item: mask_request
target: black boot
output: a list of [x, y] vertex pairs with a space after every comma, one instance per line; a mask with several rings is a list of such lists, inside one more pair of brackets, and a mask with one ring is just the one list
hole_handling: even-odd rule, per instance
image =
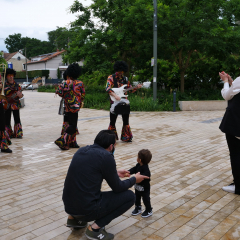
[[1, 152], [10, 153], [12, 153], [12, 150], [8, 148], [6, 149], [1, 149]]

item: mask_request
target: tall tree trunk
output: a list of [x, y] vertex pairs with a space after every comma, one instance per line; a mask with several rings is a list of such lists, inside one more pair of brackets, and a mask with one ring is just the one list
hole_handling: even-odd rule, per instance
[[184, 93], [184, 79], [185, 71], [183, 70], [181, 70], [181, 93]]

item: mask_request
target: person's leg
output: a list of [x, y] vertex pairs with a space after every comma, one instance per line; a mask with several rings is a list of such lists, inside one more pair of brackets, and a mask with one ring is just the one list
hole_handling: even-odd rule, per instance
[[20, 110], [13, 110], [14, 124], [15, 122], [14, 127], [14, 137], [18, 138], [22, 138], [23, 134], [22, 127], [20, 119]]
[[129, 123], [129, 114], [123, 114], [122, 116], [123, 124], [121, 136], [121, 140], [125, 142], [131, 142], [133, 137]]
[[235, 194], [239, 194], [240, 195], [240, 157], [240, 140], [238, 139], [234, 136], [227, 134], [226, 133], [226, 138], [230, 154], [230, 159], [232, 170], [233, 178], [235, 186]]
[[116, 140], [120, 139], [118, 137], [118, 135], [116, 129], [116, 122], [118, 115], [114, 114], [110, 112], [110, 124], [108, 128], [108, 130], [110, 130], [114, 131], [114, 132], [116, 136]]
[[62, 135], [65, 133], [67, 128], [68, 128], [69, 124], [67, 112], [64, 112], [63, 119], [63, 124], [61, 134]]
[[13, 133], [11, 125], [11, 110], [12, 112], [11, 108], [10, 108], [6, 110], [5, 113], [5, 128], [6, 132], [11, 139], [13, 137]]
[[2, 103], [0, 103], [0, 117], [1, 115], [0, 120], [0, 148], [2, 152], [10, 153], [13, 151], [9, 149], [8, 146], [9, 144], [10, 146], [11, 142], [6, 133], [5, 128], [5, 120], [4, 111]]
[[152, 209], [150, 199], [150, 189], [148, 190], [146, 190], [142, 192], [142, 194], [143, 202], [145, 206], [145, 210], [142, 215], [142, 217], [148, 217], [152, 215]]
[[141, 203], [141, 199], [142, 195], [141, 192], [135, 189], [135, 198], [136, 196], [135, 204], [135, 208], [132, 212], [132, 215], [135, 216], [141, 213], [142, 211]]
[[78, 117], [78, 113], [73, 113], [69, 112], [67, 113], [68, 115], [69, 127], [67, 128], [65, 133], [59, 138], [55, 141], [55, 144], [60, 148], [63, 150], [68, 150], [69, 148], [70, 147], [79, 148], [76, 141], [76, 128]]
[[123, 192], [117, 193], [112, 192], [114, 191], [106, 192], [102, 192], [102, 199], [100, 203], [100, 209], [98, 213], [98, 217], [95, 221], [95, 222], [99, 227], [103, 227], [109, 224], [111, 221], [124, 213], [134, 205], [135, 199], [135, 194], [130, 190], [128, 190]]

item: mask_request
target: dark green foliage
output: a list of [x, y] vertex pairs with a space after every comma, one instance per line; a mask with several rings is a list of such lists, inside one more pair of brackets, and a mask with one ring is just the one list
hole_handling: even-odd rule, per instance
[[[35, 70], [31, 71], [28, 71], [28, 77], [30, 78], [41, 77], [45, 76], [46, 78], [47, 79], [49, 75], [49, 70]], [[20, 71], [22, 72], [18, 72], [17, 71], [16, 76], [15, 78], [19, 78], [22, 79], [26, 78], [26, 72], [24, 71]]]
[[[44, 41], [38, 40], [40, 39], [26, 37], [22, 37], [20, 33], [17, 34], [9, 35], [5, 40], [6, 47], [10, 53], [16, 52], [25, 48], [27, 48], [27, 58], [48, 53], [53, 52], [53, 47], [50, 42]], [[23, 55], [25, 55], [25, 51], [24, 50]]]
[[[168, 91], [163, 91], [165, 90], [158, 91], [158, 97], [157, 102], [153, 101], [152, 93], [152, 89], [139, 89], [137, 92], [129, 94], [129, 99], [131, 107], [131, 111], [173, 111], [173, 93]], [[84, 107], [88, 108], [110, 110], [110, 104], [109, 97], [108, 95], [103, 87], [97, 86], [99, 87], [85, 87], [86, 92], [86, 96], [84, 102]], [[223, 100], [221, 96], [221, 92], [218, 90], [195, 90], [193, 91], [187, 91], [184, 93], [177, 91], [177, 99], [176, 97], [177, 103], [180, 101], [208, 100]], [[48, 85], [44, 86], [38, 88], [38, 92], [55, 92], [56, 86], [52, 85], [53, 86]], [[179, 110], [178, 103], [175, 109]]]

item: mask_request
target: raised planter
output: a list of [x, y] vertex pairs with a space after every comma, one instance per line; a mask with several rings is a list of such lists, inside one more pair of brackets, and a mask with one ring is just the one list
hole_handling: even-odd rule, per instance
[[180, 101], [178, 102], [180, 110], [185, 111], [210, 111], [221, 110], [225, 110], [227, 106], [227, 101], [223, 100], [204, 100], [202, 101]]

